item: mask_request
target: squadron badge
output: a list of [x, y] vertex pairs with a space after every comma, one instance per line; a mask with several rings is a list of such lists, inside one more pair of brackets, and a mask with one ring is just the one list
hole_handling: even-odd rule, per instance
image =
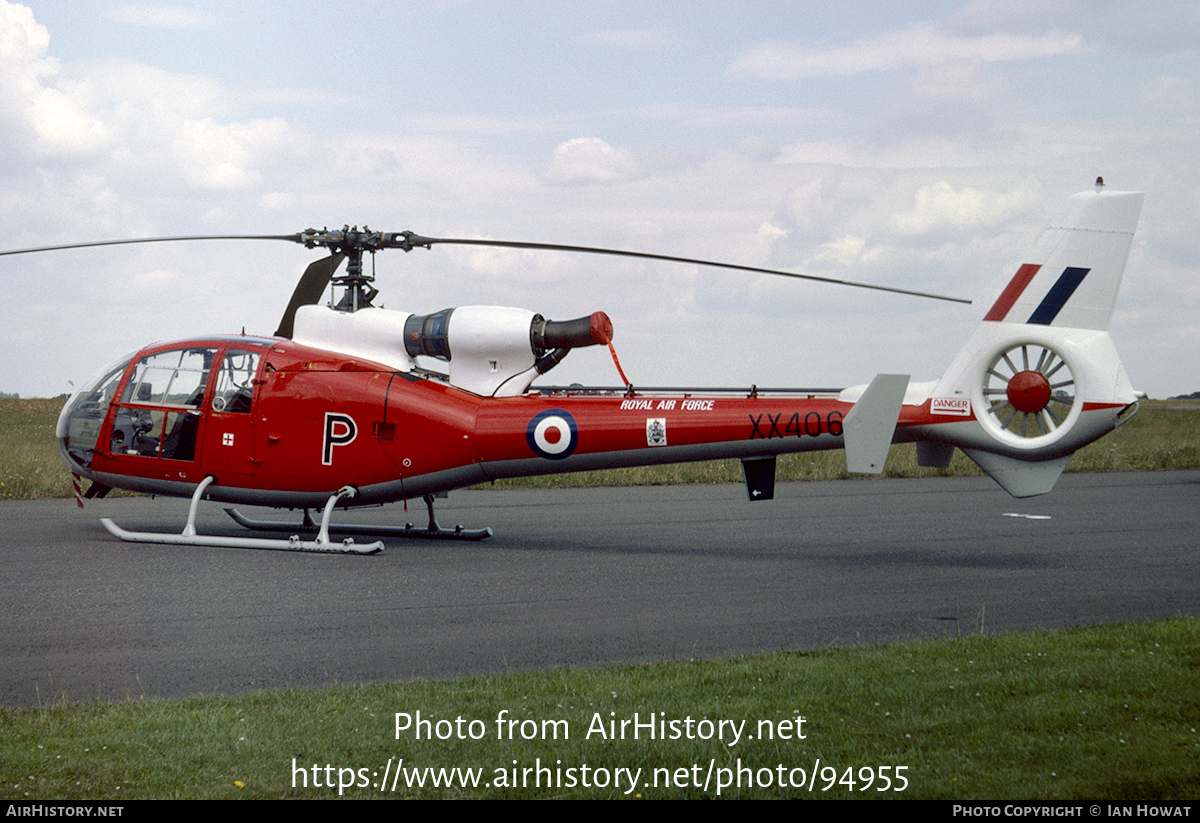
[[646, 430], [647, 440], [647, 446], [663, 446], [667, 445], [666, 429], [666, 422], [665, 418], [651, 418], [647, 420]]

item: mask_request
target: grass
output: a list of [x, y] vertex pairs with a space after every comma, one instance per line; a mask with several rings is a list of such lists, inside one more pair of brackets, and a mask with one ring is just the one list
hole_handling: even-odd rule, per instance
[[60, 459], [54, 434], [55, 424], [66, 399], [18, 399], [0, 398], [0, 499], [27, 499], [47, 497], [67, 497], [73, 494], [71, 478]]
[[[9, 799], [259, 798], [694, 798], [718, 796], [716, 777], [743, 784], [721, 786], [720, 797], [1015, 799], [1197, 800], [1200, 788], [1200, 619], [1177, 620], [992, 637], [974, 636], [935, 642], [583, 670], [566, 669], [453, 680], [260, 693], [238, 697], [174, 701], [136, 700], [116, 705], [60, 705], [0, 712], [0, 796]], [[476, 769], [478, 785], [439, 787], [377, 786], [402, 757], [406, 768]], [[610, 738], [598, 726], [635, 717], [679, 720], [679, 740]], [[745, 722], [739, 739], [687, 739], [688, 718]], [[620, 786], [583, 786], [585, 763], [595, 784], [624, 769], [641, 770], [631, 793], [625, 771]], [[415, 735], [417, 713], [428, 723]]]

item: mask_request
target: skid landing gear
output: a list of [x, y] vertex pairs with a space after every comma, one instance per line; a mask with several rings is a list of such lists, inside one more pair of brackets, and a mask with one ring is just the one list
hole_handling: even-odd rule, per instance
[[329, 519], [333, 508], [340, 499], [354, 496], [355, 490], [349, 486], [344, 487], [330, 497], [325, 505], [320, 526], [315, 540], [301, 540], [297, 534], [284, 539], [225, 537], [197, 535], [194, 523], [198, 505], [208, 486], [216, 479], [209, 475], [200, 483], [192, 497], [187, 523], [181, 534], [138, 532], [129, 532], [116, 525], [111, 519], [102, 518], [101, 522], [109, 532], [123, 541], [134, 542], [176, 544], [289, 551], [358, 554], [374, 554], [384, 550], [384, 544], [380, 541], [368, 544], [355, 544], [350, 538], [336, 544], [329, 539]]
[[[404, 527], [386, 526], [370, 526], [354, 524], [327, 524], [329, 531], [344, 534], [443, 540], [480, 541], [493, 535], [491, 528], [475, 529], [465, 529], [460, 525], [452, 529], [441, 527], [436, 520], [433, 509], [434, 495], [428, 494], [423, 497], [429, 513], [429, 524], [425, 529], [408, 522]], [[275, 521], [259, 520], [248, 518], [235, 509], [227, 508], [226, 512], [240, 525], [249, 529], [263, 531], [312, 531], [318, 528], [306, 508], [302, 522], [298, 525]]]

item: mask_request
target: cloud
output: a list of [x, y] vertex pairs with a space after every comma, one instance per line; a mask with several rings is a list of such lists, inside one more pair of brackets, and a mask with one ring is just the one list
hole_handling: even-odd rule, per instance
[[774, 141], [760, 135], [749, 135], [738, 142], [733, 148], [738, 153], [758, 161], [768, 161], [777, 157], [780, 153], [780, 146]]
[[935, 24], [923, 24], [846, 45], [817, 47], [791, 42], [765, 43], [748, 49], [729, 67], [729, 73], [738, 77], [789, 80], [826, 76], [851, 76], [937, 65], [958, 60], [989, 62], [1021, 60], [1075, 53], [1082, 49], [1082, 38], [1076, 34], [1053, 32], [1042, 34], [1015, 34], [1000, 32], [971, 35], [954, 34]]
[[203, 13], [187, 7], [162, 4], [133, 3], [121, 5], [111, 10], [108, 16], [116, 22], [137, 27], [165, 30], [188, 30], [213, 27], [214, 19]]
[[[313, 63], [309, 28], [283, 25], [267, 43], [231, 19], [222, 57], [189, 76], [161, 53], [180, 36], [140, 27], [170, 22], [141, 12], [102, 41], [75, 41], [67, 53], [27, 9], [0, 1], [0, 209], [12, 248], [115, 237], [285, 231], [347, 222], [447, 236], [485, 236], [637, 249], [786, 269], [984, 298], [1002, 285], [1059, 199], [1104, 174], [1112, 187], [1150, 190], [1130, 272], [1139, 320], [1125, 327], [1126, 339], [1179, 340], [1193, 331], [1197, 297], [1176, 284], [1197, 281], [1194, 222], [1197, 95], [1194, 53], [1156, 61], [1117, 39], [1117, 5], [1097, 0], [1098, 22], [1086, 23], [1088, 2], [960, 1], [924, 25], [879, 12], [865, 29], [840, 5], [821, 20], [743, 18], [732, 27], [704, 3], [689, 11], [682, 45], [663, 33], [663, 16], [638, 18], [628, 7], [543, 21], [550, 49], [528, 48], [527, 19], [486, 5], [441, 3], [454, 23], [396, 50], [398, 19], [384, 16], [337, 66]], [[445, 249], [379, 260], [386, 305], [421, 312], [468, 302], [520, 305], [560, 318], [602, 307], [618, 324], [621, 354], [634, 380], [704, 382], [720, 375], [747, 376], [747, 351], [766, 352], [749, 371], [779, 384], [814, 385], [896, 369], [932, 376], [954, 352], [918, 340], [913, 363], [898, 355], [915, 330], [964, 339], [979, 311], [953, 308], [964, 324], [930, 323], [921, 304], [826, 286], [606, 258]], [[150, 339], [241, 328], [270, 331], [310, 253], [281, 244], [172, 244], [12, 258], [3, 270], [15, 292], [32, 295], [41, 342], [31, 348], [12, 346], [0, 383], [4, 391], [49, 392]], [[1139, 388], [1160, 393], [1192, 390], [1178, 364], [1196, 361], [1194, 343], [1125, 361]], [[1171, 32], [1158, 7], [1130, 12], [1123, 15], [1161, 49]], [[741, 55], [743, 77], [835, 77], [837, 82], [723, 82], [719, 75]], [[643, 56], [637, 86], [613, 81], [628, 65], [575, 57]], [[846, 337], [822, 346], [784, 346], [796, 328]], [[696, 350], [696, 333], [711, 329], [746, 343]], [[128, 298], [145, 287], [171, 290], [174, 304]], [[589, 381], [591, 352], [571, 357], [571, 377]], [[773, 44], [777, 62], [760, 65], [749, 59]], [[1185, 14], [1177, 38], [1200, 37]], [[603, 382], [612, 380], [607, 354], [596, 358]], [[869, 332], [879, 351], [854, 339]]]
[[280, 119], [263, 120], [240, 124], [221, 125], [206, 119], [181, 124], [172, 142], [172, 155], [190, 185], [200, 189], [221, 190], [241, 190], [255, 187], [262, 181], [258, 169], [259, 162], [275, 147], [286, 141], [287, 125]]
[[1125, 0], [973, 0], [953, 14], [949, 24], [961, 33], [996, 31], [1037, 33], [1055, 29], [1080, 32], [1089, 44], [1103, 44], [1116, 50], [1146, 54], [1169, 54], [1200, 48], [1200, 7], [1192, 0], [1162, 0], [1133, 7]]
[[[132, 187], [174, 196], [184, 192], [223, 192], [252, 189], [263, 184], [263, 169], [288, 167], [286, 155], [295, 156], [297, 144], [290, 126], [279, 117], [239, 121], [222, 121], [226, 90], [213, 78], [182, 75], [127, 60], [108, 60], [63, 68], [49, 53], [50, 37], [27, 7], [0, 2], [0, 97], [0, 141], [5, 159], [0, 166], [12, 179], [25, 179], [24, 191], [53, 191], [55, 201], [86, 201], [98, 178], [104, 191], [130, 196]], [[80, 176], [78, 163], [87, 163], [88, 174]], [[109, 205], [103, 212], [117, 214], [121, 207]]]
[[30, 150], [39, 155], [71, 155], [91, 151], [109, 136], [107, 130], [72, 99], [53, 85], [60, 69], [58, 62], [48, 56], [49, 36], [47, 29], [36, 22], [30, 9], [20, 5], [0, 4], [0, 74], [5, 80], [0, 86], [0, 140], [10, 153]]
[[923, 235], [945, 227], [961, 233], [1000, 225], [1017, 214], [1034, 206], [1038, 201], [1039, 191], [1027, 184], [1005, 192], [985, 191], [969, 186], [956, 189], [945, 180], [917, 188], [912, 209], [894, 216], [888, 223], [889, 229], [900, 235]]
[[546, 175], [548, 182], [561, 185], [580, 185], [612, 183], [632, 179], [638, 175], [637, 164], [631, 159], [627, 150], [614, 148], [598, 137], [581, 137], [564, 142], [556, 148]]

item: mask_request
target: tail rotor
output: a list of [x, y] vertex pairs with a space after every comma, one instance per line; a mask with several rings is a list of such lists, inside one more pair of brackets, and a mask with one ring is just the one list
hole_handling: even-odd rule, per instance
[[1032, 448], [1042, 446], [1050, 436], [1068, 430], [1078, 416], [1080, 407], [1076, 402], [1077, 385], [1074, 371], [1065, 357], [1050, 346], [1038, 343], [1022, 343], [1010, 347], [996, 355], [984, 373], [982, 383], [984, 424], [996, 434], [1013, 444]]

